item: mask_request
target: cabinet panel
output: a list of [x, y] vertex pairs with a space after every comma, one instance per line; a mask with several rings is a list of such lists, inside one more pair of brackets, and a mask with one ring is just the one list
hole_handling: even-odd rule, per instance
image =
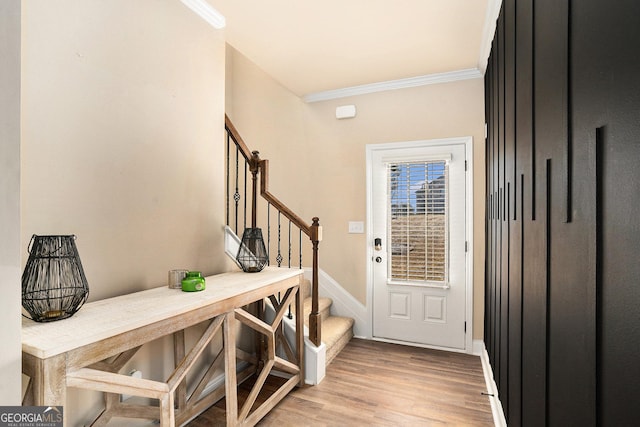
[[640, 205], [640, 119], [640, 55], [639, 3], [629, 0], [610, 3], [600, 0], [504, 0], [486, 80], [488, 137], [487, 144], [487, 237], [485, 339], [509, 425], [624, 425], [640, 418], [640, 407], [632, 403], [640, 399], [638, 352], [640, 345], [640, 271], [640, 222], [634, 219], [634, 208]]

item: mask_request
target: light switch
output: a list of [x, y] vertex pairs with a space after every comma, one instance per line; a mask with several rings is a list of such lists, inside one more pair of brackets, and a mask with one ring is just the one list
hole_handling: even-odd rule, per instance
[[362, 221], [351, 221], [350, 220], [348, 229], [350, 234], [363, 234], [364, 232], [364, 222]]

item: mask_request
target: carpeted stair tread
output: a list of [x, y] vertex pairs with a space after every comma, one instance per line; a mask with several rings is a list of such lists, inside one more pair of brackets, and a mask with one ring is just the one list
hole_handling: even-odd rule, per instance
[[[332, 304], [332, 299], [324, 297], [320, 297], [318, 301], [319, 313], [322, 321], [323, 321], [330, 316], [330, 308]], [[305, 323], [308, 327], [308, 319], [311, 312], [312, 304], [312, 298], [310, 297], [304, 300], [303, 304], [304, 304], [303, 308], [305, 316]]]
[[306, 298], [311, 296], [311, 281], [307, 279], [304, 279], [301, 288], [301, 293], [302, 297], [306, 299]]
[[354, 323], [354, 319], [346, 317], [335, 316], [331, 316], [322, 323], [322, 341], [329, 347], [335, 344], [347, 330], [351, 329]]
[[332, 316], [322, 322], [322, 340], [327, 347], [326, 360], [326, 365], [330, 364], [335, 357], [347, 344], [353, 336], [353, 329], [354, 319], [346, 317]]
[[[326, 364], [328, 365], [353, 337], [353, 331], [354, 319], [346, 317], [334, 316], [330, 315], [330, 309], [333, 302], [331, 298], [320, 297], [318, 301], [320, 318], [321, 318], [321, 328], [322, 340], [326, 347]], [[308, 327], [312, 303], [311, 292], [311, 282], [308, 280], [304, 280], [301, 292], [304, 299], [303, 303], [304, 307], [304, 323]]]

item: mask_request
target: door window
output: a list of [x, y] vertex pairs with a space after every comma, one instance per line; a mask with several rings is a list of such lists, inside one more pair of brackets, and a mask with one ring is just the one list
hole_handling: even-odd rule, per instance
[[424, 285], [428, 283], [440, 285], [446, 285], [448, 281], [448, 168], [448, 160], [431, 160], [418, 162], [393, 162], [387, 164], [387, 189], [388, 211], [387, 218], [389, 270], [388, 284], [407, 284]]

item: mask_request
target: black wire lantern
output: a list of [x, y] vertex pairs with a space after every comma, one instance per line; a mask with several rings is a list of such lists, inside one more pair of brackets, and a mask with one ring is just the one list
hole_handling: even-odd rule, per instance
[[22, 276], [22, 305], [34, 321], [43, 322], [65, 319], [75, 314], [88, 298], [89, 291], [87, 282], [75, 243], [75, 235], [59, 236], [41, 236], [33, 235], [28, 249], [29, 257]]
[[261, 228], [245, 228], [242, 239], [236, 258], [244, 272], [259, 272], [268, 264], [268, 256], [263, 237]]

